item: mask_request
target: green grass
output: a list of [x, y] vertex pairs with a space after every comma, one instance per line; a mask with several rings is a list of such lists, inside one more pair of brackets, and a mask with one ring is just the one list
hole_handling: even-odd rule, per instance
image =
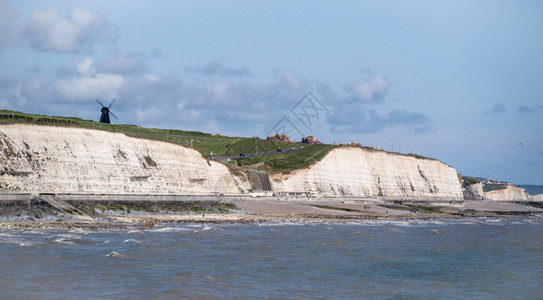
[[233, 143], [225, 145], [225, 149], [221, 152], [214, 152], [214, 154], [223, 156], [239, 156], [240, 153], [245, 153], [245, 154], [261, 152], [275, 151], [279, 148], [285, 149], [289, 149], [294, 146], [298, 148], [300, 145], [295, 143], [279, 142], [275, 141], [265, 140], [254, 138], [246, 138], [238, 140]]
[[[128, 125], [106, 124], [90, 120], [86, 120], [78, 118], [53, 116], [36, 115], [7, 110], [0, 110], [0, 124], [19, 123], [59, 126], [77, 127], [94, 129], [113, 132], [118, 132], [133, 137], [164, 141], [194, 148], [207, 158], [211, 151], [215, 154], [224, 153], [227, 146], [246, 139], [247, 138], [218, 136], [200, 132], [164, 129], [144, 128], [134, 125]], [[12, 111], [15, 115], [15, 119], [10, 118]]]
[[464, 186], [470, 185], [473, 184], [480, 183], [480, 179], [479, 181], [478, 179], [474, 177], [469, 177], [465, 176], [461, 178], [464, 180]]
[[[313, 145], [303, 145], [304, 149], [302, 150], [284, 153], [279, 153], [272, 155], [253, 157], [243, 160], [244, 165], [252, 165], [260, 163], [264, 163], [264, 166], [257, 168], [262, 170], [274, 172], [288, 172], [297, 169], [308, 167], [325, 156], [328, 152], [338, 146], [323, 144], [317, 144]], [[299, 147], [300, 143], [296, 146]]]
[[487, 192], [497, 190], [502, 190], [507, 189], [507, 185], [505, 184], [485, 184], [483, 187], [483, 192]]
[[[163, 141], [193, 148], [201, 153], [203, 157], [208, 157], [211, 151], [216, 156], [237, 156], [241, 153], [249, 154], [259, 152], [276, 151], [278, 147], [286, 150], [295, 147], [305, 146], [304, 150], [276, 154], [244, 159], [239, 162], [245, 165], [251, 165], [261, 162], [265, 164], [259, 169], [274, 172], [286, 172], [307, 167], [321, 159], [332, 149], [337, 146], [323, 144], [311, 145], [271, 141], [254, 138], [232, 137], [222, 136], [193, 131], [172, 130], [168, 129], [144, 128], [134, 125], [128, 125], [106, 124], [95, 121], [71, 117], [49, 116], [30, 114], [8, 110], [0, 110], [0, 124], [20, 123], [42, 125], [76, 127], [123, 133], [128, 136], [132, 137]], [[147, 165], [152, 166], [154, 162], [150, 157], [145, 157]], [[15, 115], [15, 119], [11, 119], [12, 111]]]

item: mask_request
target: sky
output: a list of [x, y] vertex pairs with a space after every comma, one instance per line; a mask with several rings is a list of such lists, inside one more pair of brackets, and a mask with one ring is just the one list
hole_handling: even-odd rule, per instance
[[191, 130], [247, 137], [284, 133], [295, 139], [311, 135], [326, 143], [356, 143], [402, 153], [415, 153], [440, 160], [466, 176], [477, 176], [519, 184], [543, 184], [543, 1], [460, 0], [368, 1], [197, 1], [169, 0], [150, 1], [120, 0], [68, 1], [0, 0], [0, 108], [38, 114], [100, 119], [100, 107], [96, 99], [107, 105], [116, 98], [111, 110], [118, 118], [112, 123], [133, 124], [145, 127]]

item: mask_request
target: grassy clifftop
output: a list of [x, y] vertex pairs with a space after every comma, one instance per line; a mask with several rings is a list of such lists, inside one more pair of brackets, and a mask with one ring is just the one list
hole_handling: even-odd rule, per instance
[[[254, 138], [234, 137], [223, 136], [193, 131], [147, 128], [134, 125], [128, 125], [106, 124], [80, 118], [38, 115], [6, 110], [0, 110], [0, 124], [10, 124], [17, 123], [56, 126], [78, 127], [122, 133], [128, 136], [163, 141], [193, 148], [201, 153], [203, 157], [208, 157], [211, 152], [216, 156], [238, 156], [242, 153], [248, 154], [260, 152], [274, 151], [278, 148], [288, 149], [293, 146], [301, 146], [293, 143], [271, 141]], [[335, 146], [334, 145], [304, 145], [305, 149], [297, 151], [267, 155], [243, 159], [239, 161], [244, 167], [257, 164], [259, 169], [274, 172], [288, 171], [308, 166], [320, 159]], [[13, 112], [14, 118], [10, 117]]]
[[226, 146], [235, 143], [245, 138], [217, 136], [206, 133], [191, 131], [145, 128], [134, 125], [128, 125], [106, 124], [90, 120], [86, 120], [78, 118], [68, 117], [49, 116], [29, 114], [18, 112], [13, 112], [16, 118], [11, 118], [12, 111], [0, 110], [0, 123], [21, 123], [43, 125], [63, 126], [87, 128], [107, 131], [124, 133], [128, 136], [142, 138], [164, 141], [194, 148], [205, 156], [209, 155], [210, 150], [216, 153], [223, 152]]
[[[273, 154], [240, 159], [235, 164], [243, 169], [257, 169], [270, 172], [285, 172], [308, 167], [321, 159], [331, 150], [339, 146], [324, 144], [311, 145], [264, 140], [256, 138], [238, 137], [231, 137], [194, 131], [148, 128], [132, 125], [105, 124], [95, 121], [71, 117], [50, 116], [31, 114], [6, 110], [0, 110], [0, 124], [18, 123], [55, 126], [77, 127], [122, 133], [128, 136], [163, 141], [193, 148], [200, 152], [202, 156], [207, 157], [212, 153], [214, 157], [221, 156], [235, 156], [239, 158], [240, 153], [249, 154], [261, 152], [274, 152]], [[298, 148], [303, 145], [304, 150], [280, 152], [275, 153], [277, 148], [288, 149], [292, 147]], [[414, 154], [391, 153], [397, 155], [403, 155], [423, 159], [433, 159]], [[361, 147], [368, 151], [384, 151], [373, 147]], [[229, 164], [234, 165], [234, 161]]]

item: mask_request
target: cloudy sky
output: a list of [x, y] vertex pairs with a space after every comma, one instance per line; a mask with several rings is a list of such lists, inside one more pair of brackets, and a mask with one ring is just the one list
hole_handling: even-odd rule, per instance
[[118, 99], [111, 109], [119, 118], [116, 122], [150, 127], [194, 130], [236, 136], [263, 136], [276, 130], [295, 136], [312, 135], [327, 143], [352, 141], [403, 153], [416, 153], [441, 160], [466, 175], [479, 176], [521, 184], [543, 184], [543, 1], [537, 1], [270, 1], [145, 1], [123, 0], [68, 1], [0, 0], [0, 108], [40, 114], [70, 116], [98, 120], [100, 113], [96, 98], [106, 103]]

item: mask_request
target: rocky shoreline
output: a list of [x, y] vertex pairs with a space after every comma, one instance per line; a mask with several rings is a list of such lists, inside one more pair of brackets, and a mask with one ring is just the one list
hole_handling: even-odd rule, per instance
[[401, 220], [455, 218], [504, 217], [522, 217], [543, 214], [543, 208], [533, 206], [528, 203], [504, 203], [489, 201], [470, 201], [460, 205], [438, 206], [423, 206], [393, 205], [389, 203], [353, 204], [340, 202], [290, 201], [267, 201], [247, 199], [235, 205], [222, 203], [200, 205], [195, 203], [164, 207], [145, 204], [118, 204], [111, 206], [85, 204], [76, 207], [92, 218], [82, 220], [76, 216], [58, 210], [36, 197], [27, 205], [3, 204], [0, 208], [0, 229], [14, 229], [58, 228], [69, 229], [81, 228], [88, 229], [124, 230], [139, 228], [150, 228], [162, 223], [202, 223], [225, 224], [232, 223], [249, 224], [272, 223], [354, 223], [378, 220]]

